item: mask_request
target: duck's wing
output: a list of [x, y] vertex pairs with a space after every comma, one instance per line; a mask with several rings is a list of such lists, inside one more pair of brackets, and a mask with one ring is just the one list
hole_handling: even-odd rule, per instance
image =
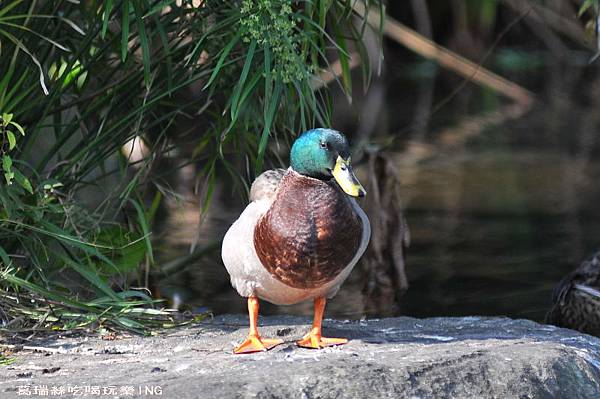
[[269, 209], [273, 201], [282, 177], [286, 171], [283, 169], [267, 170], [257, 177], [251, 186], [250, 195], [250, 202], [239, 217], [228, 230], [223, 240], [222, 247], [222, 260], [231, 278], [232, 285], [242, 297], [256, 295], [256, 289], [260, 284], [255, 277], [261, 274], [263, 267], [256, 254], [253, 243], [254, 229], [257, 222]]
[[566, 317], [571, 317], [575, 306], [573, 301], [582, 301], [579, 297], [583, 294], [583, 302], [591, 298], [596, 301], [600, 299], [600, 251], [586, 260], [576, 269], [563, 278], [559, 283], [553, 292], [552, 307], [546, 316], [546, 322], [572, 328], [573, 325], [563, 321]]
[[564, 305], [567, 296], [572, 288], [584, 292], [599, 299], [598, 293], [600, 289], [600, 251], [583, 262], [579, 267], [562, 279], [556, 288], [553, 294], [553, 302], [562, 305]]
[[252, 202], [265, 199], [270, 201], [274, 200], [276, 191], [283, 176], [287, 170], [278, 168], [279, 169], [268, 170], [264, 172], [256, 178], [251, 187], [249, 199]]

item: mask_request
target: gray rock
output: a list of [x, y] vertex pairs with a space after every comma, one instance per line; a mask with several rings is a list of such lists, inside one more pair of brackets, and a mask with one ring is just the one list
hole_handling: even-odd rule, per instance
[[222, 316], [206, 322], [147, 338], [133, 337], [108, 342], [95, 338], [57, 338], [36, 344], [45, 348], [41, 353], [23, 349], [15, 354], [16, 362], [0, 368], [0, 398], [19, 397], [17, 389], [33, 391], [41, 386], [84, 393], [88, 390], [87, 397], [150, 397], [152, 393], [170, 398], [227, 398], [231, 397], [332, 398], [472, 397], [525, 398], [600, 398], [600, 339], [573, 331], [522, 320], [477, 317], [417, 319], [405, 318], [359, 321], [324, 321], [325, 336], [349, 337], [351, 341], [342, 347], [313, 350], [298, 348], [293, 343], [309, 329], [309, 319], [295, 317], [270, 317], [261, 319], [261, 334], [267, 337], [281, 336], [287, 342], [269, 352], [249, 355], [233, 355], [230, 350], [248, 333], [245, 316]]

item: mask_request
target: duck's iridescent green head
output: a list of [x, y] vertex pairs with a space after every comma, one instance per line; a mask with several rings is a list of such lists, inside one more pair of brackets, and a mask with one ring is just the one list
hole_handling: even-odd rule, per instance
[[307, 131], [298, 137], [292, 147], [290, 157], [292, 169], [303, 175], [327, 181], [333, 177], [344, 191], [351, 196], [364, 196], [366, 192], [355, 176], [350, 165], [350, 152], [347, 138], [341, 133], [332, 129], [318, 128]]

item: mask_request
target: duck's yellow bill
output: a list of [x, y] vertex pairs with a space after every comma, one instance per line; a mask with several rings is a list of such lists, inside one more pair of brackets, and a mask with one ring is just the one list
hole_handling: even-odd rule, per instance
[[332, 173], [337, 183], [339, 184], [343, 191], [349, 195], [356, 197], [362, 197], [366, 195], [366, 191], [360, 183], [354, 174], [352, 169], [350, 165], [350, 157], [348, 160], [344, 160], [341, 156], [338, 156], [334, 169]]

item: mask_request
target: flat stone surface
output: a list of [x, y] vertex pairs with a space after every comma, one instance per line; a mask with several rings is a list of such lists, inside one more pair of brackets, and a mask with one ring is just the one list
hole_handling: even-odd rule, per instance
[[309, 330], [310, 319], [297, 317], [261, 317], [261, 334], [266, 337], [281, 337], [286, 343], [268, 352], [248, 355], [233, 355], [231, 351], [247, 334], [246, 316], [226, 315], [186, 328], [169, 331], [154, 337], [133, 337], [110, 341], [87, 337], [54, 338], [30, 344], [46, 348], [40, 352], [22, 349], [14, 354], [16, 362], [0, 368], [0, 398], [24, 397], [23, 392], [47, 392], [50, 397], [123, 397], [213, 398], [246, 397], [271, 398], [367, 398], [438, 397], [471, 398], [475, 397], [588, 398], [600, 397], [600, 339], [573, 331], [522, 320], [477, 317], [416, 319], [412, 318], [396, 318], [360, 321], [326, 320], [323, 327], [326, 336], [351, 338], [351, 342], [341, 347], [313, 350], [298, 348], [293, 342]]

